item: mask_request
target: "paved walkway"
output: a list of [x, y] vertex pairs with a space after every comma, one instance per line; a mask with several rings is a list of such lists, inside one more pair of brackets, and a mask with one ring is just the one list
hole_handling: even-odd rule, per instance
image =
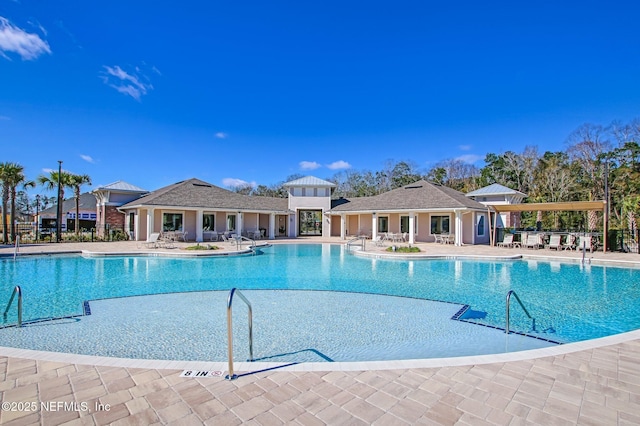
[[[377, 369], [354, 368], [344, 364], [322, 364], [333, 371], [304, 371], [304, 367], [271, 370], [245, 375], [234, 381], [226, 381], [219, 377], [197, 378], [180, 377], [183, 370], [178, 368], [140, 368], [132, 366], [107, 366], [97, 358], [68, 356], [69, 361], [54, 361], [57, 357], [43, 352], [34, 357], [27, 351], [0, 348], [0, 394], [2, 401], [0, 425], [41, 424], [45, 425], [164, 424], [187, 425], [279, 424], [328, 425], [405, 424], [526, 424], [559, 425], [565, 424], [640, 425], [640, 331], [594, 341], [560, 346], [554, 355], [542, 352], [477, 357], [471, 362], [459, 359], [433, 361], [433, 367], [398, 363], [376, 363]], [[567, 260], [580, 261], [583, 253], [501, 249], [486, 247], [458, 247], [424, 244], [420, 248], [427, 254], [490, 256], [517, 255], [563, 257]], [[49, 244], [21, 247], [20, 253], [77, 250], [113, 252], [140, 251], [136, 243]], [[639, 264], [640, 256], [621, 253], [595, 253], [587, 255], [589, 261]], [[380, 248], [366, 247], [377, 255], [383, 253]], [[0, 253], [11, 254], [14, 248], [4, 247]]]

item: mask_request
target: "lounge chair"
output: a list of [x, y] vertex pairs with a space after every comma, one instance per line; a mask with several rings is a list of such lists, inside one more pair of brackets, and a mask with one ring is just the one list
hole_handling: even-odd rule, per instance
[[588, 250], [592, 253], [595, 249], [595, 247], [592, 243], [592, 237], [590, 236], [580, 236], [579, 239], [578, 250]]
[[539, 236], [535, 234], [528, 234], [526, 240], [523, 245], [524, 248], [530, 248], [537, 249], [541, 246]]
[[547, 249], [554, 249], [559, 250], [562, 248], [561, 237], [563, 237], [559, 234], [552, 234], [550, 237], [549, 242], [546, 246]]
[[573, 250], [575, 247], [575, 235], [571, 234], [568, 234], [565, 239], [565, 241], [562, 245], [563, 250]]
[[376, 247], [384, 247], [383, 240], [382, 236], [378, 235], [373, 241]]
[[509, 234], [504, 235], [503, 240], [503, 241], [498, 243], [497, 246], [500, 247], [507, 247], [512, 248], [514, 247], [513, 238], [514, 240], [514, 235], [509, 233]]
[[160, 237], [160, 233], [152, 233], [147, 240], [141, 244], [147, 248], [156, 248], [160, 246], [161, 242], [159, 239]]

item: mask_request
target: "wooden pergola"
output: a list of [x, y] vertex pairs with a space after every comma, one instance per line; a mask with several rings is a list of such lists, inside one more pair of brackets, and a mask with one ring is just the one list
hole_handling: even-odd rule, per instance
[[549, 211], [603, 211], [603, 252], [607, 252], [608, 246], [607, 236], [608, 232], [608, 221], [606, 203], [605, 201], [575, 201], [573, 202], [537, 203], [512, 204], [508, 205], [493, 205], [489, 206], [489, 214], [492, 210], [497, 213], [494, 217], [494, 221], [490, 230], [491, 245], [495, 247], [494, 234], [493, 230], [496, 226], [497, 214], [505, 212], [526, 212]]

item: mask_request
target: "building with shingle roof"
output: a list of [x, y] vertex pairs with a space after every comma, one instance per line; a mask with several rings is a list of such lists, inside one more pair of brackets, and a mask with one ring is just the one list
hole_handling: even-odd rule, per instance
[[[89, 229], [94, 228], [96, 221], [96, 199], [90, 192], [80, 194], [79, 201], [79, 208], [80, 228]], [[76, 202], [75, 197], [71, 197], [63, 201], [62, 206], [62, 213], [63, 217], [60, 229], [64, 232], [75, 227], [76, 208]], [[56, 228], [57, 212], [57, 203], [52, 206], [40, 211], [38, 215], [39, 226], [44, 229]]]
[[100, 185], [91, 192], [97, 201], [96, 206], [96, 229], [98, 236], [103, 237], [108, 234], [110, 230], [124, 230], [125, 221], [122, 213], [116, 209], [128, 202], [148, 193], [149, 191], [123, 181], [118, 181], [105, 185]]
[[376, 238], [378, 234], [386, 232], [407, 233], [407, 239], [411, 244], [415, 241], [435, 241], [438, 234], [455, 234], [456, 245], [489, 243], [488, 230], [487, 207], [467, 197], [463, 193], [444, 186], [421, 180], [411, 184], [374, 196], [334, 200], [330, 214], [340, 217], [340, 235], [364, 235]]
[[316, 236], [349, 238], [360, 234], [374, 238], [383, 233], [405, 234], [407, 243], [434, 241], [439, 234], [452, 234], [455, 244], [480, 244], [489, 242], [487, 207], [453, 189], [422, 180], [375, 196], [333, 199], [334, 183], [311, 176], [307, 176], [282, 184], [287, 190], [287, 198], [252, 196], [236, 193], [195, 178], [176, 183], [139, 196], [119, 206], [118, 210], [124, 217], [124, 225], [135, 239], [146, 240], [152, 233], [178, 231], [186, 234], [189, 240], [204, 241], [224, 233], [239, 233], [245, 235], [272, 239], [280, 236], [293, 237]]

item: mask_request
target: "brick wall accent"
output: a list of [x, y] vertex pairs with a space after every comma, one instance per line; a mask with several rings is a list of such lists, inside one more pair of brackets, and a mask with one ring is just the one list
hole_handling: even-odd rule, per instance
[[125, 219], [125, 215], [117, 210], [117, 206], [98, 206], [98, 219], [96, 224], [98, 236], [103, 237], [105, 233], [105, 227], [108, 225], [109, 228], [124, 229]]

